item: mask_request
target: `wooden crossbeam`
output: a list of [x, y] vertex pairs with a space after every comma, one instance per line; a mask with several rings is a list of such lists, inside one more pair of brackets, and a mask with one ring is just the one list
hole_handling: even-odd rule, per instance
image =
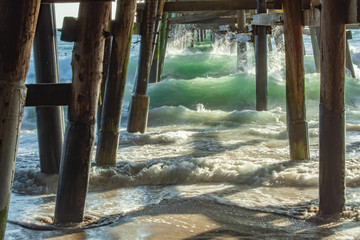
[[169, 21], [170, 24], [189, 24], [200, 23], [204, 22], [205, 23], [209, 21], [213, 21], [215, 19], [225, 19], [235, 18], [236, 16], [236, 11], [217, 11], [215, 12], [211, 12], [203, 14], [185, 15], [178, 17], [170, 18]]
[[[240, 1], [236, 0], [208, 1], [200, 0], [202, 1], [195, 1], [173, 2], [166, 2], [164, 8], [164, 12], [183, 12], [206, 11], [210, 11], [231, 10], [247, 10], [256, 9], [257, 5], [256, 0], [244, 0]], [[268, 0], [267, 5], [268, 9], [281, 9], [281, 5], [278, 0]]]
[[25, 106], [56, 106], [69, 105], [70, 101], [71, 93], [71, 84], [26, 84], [27, 90], [27, 94]]
[[41, 3], [47, 3], [45, 4], [52, 3], [70, 3], [87, 2], [112, 2], [116, 0], [41, 0]]

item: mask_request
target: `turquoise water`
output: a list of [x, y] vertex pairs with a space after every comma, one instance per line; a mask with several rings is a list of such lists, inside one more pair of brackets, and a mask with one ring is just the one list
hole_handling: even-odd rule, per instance
[[[225, 50], [209, 43], [201, 44], [192, 49], [184, 49], [168, 48], [162, 82], [149, 85], [148, 93], [150, 97], [149, 127], [146, 134], [131, 134], [126, 131], [129, 101], [132, 91], [137, 66], [139, 46], [134, 43], [130, 59], [120, 133], [120, 141], [116, 168], [92, 167], [91, 172], [87, 213], [92, 216], [103, 216], [130, 212], [150, 204], [158, 204], [165, 199], [178, 199], [196, 196], [205, 196], [220, 202], [270, 212], [268, 204], [272, 206], [271, 211], [297, 217], [299, 212], [304, 216], [311, 215], [307, 210], [306, 202], [317, 204], [318, 170], [318, 110], [320, 86], [320, 76], [315, 70], [309, 37], [304, 35], [306, 48], [305, 65], [306, 106], [309, 129], [311, 159], [304, 161], [290, 161], [286, 127], [285, 98], [285, 76], [284, 55], [275, 51], [269, 54], [268, 79], [269, 109], [265, 112], [255, 112], [255, 71], [253, 50], [249, 43], [248, 64], [244, 72], [236, 72], [236, 54], [231, 52], [231, 44]], [[26, 108], [20, 140], [18, 157], [9, 219], [15, 219], [19, 211], [23, 215], [22, 221], [41, 224], [36, 216], [52, 216], [58, 176], [45, 176], [40, 173], [34, 108]], [[347, 205], [353, 208], [360, 206], [360, 180], [359, 176], [360, 140], [359, 136], [360, 126], [360, 78], [352, 79], [347, 73], [346, 80], [346, 106], [347, 132], [346, 165]], [[59, 44], [60, 82], [71, 82], [71, 44], [62, 42]], [[360, 31], [353, 31], [354, 39], [350, 41], [357, 76], [360, 77]], [[219, 185], [225, 188], [232, 186], [246, 191], [225, 197], [219, 193]], [[24, 233], [10, 224], [7, 234], [15, 238]], [[33, 84], [35, 75], [31, 67], [26, 81]], [[107, 205], [107, 210], [103, 212], [102, 205]], [[104, 194], [112, 191], [112, 196]], [[135, 35], [134, 42], [139, 39]]]

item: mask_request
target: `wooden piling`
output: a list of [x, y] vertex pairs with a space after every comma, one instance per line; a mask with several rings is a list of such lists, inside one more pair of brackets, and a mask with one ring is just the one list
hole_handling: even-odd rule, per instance
[[345, 82], [345, 58], [346, 36], [345, 24], [346, 10], [346, 5], [342, 1], [334, 0], [322, 1], [321, 10], [321, 74], [320, 97], [319, 136], [319, 160], [320, 164], [319, 177], [319, 209], [321, 215], [339, 214], [344, 208], [345, 204], [345, 98], [344, 94]]
[[137, 77], [136, 82], [135, 92], [132, 96], [129, 117], [128, 126], [127, 130], [130, 132], [139, 132], [143, 133], [146, 131], [148, 115], [149, 105], [149, 97], [145, 94], [147, 94], [148, 80], [149, 75], [150, 65], [153, 55], [153, 44], [155, 37], [156, 17], [158, 6], [158, 0], [147, 0], [145, 3], [144, 15], [143, 16], [143, 21], [141, 25], [141, 42]]
[[[266, 36], [267, 31], [266, 26], [256, 26], [255, 46], [256, 68], [256, 111], [266, 111], [267, 109], [268, 92], [267, 87], [267, 34]], [[257, 13], [266, 13], [266, 0], [257, 0]]]
[[200, 31], [200, 41], [203, 42], [204, 40], [204, 34], [203, 29], [198, 30]]
[[304, 77], [305, 79], [304, 68], [303, 41], [302, 12], [301, 11], [301, 1], [285, 0], [284, 3], [284, 24], [286, 71], [286, 92], [287, 114], [287, 120], [289, 137], [290, 153], [290, 158], [293, 160], [300, 160], [309, 159], [309, 153], [308, 130], [306, 119], [305, 94]]
[[119, 141], [119, 131], [124, 93], [125, 89], [128, 65], [131, 47], [132, 33], [134, 22], [134, 17], [136, 12], [137, 0], [119, 0], [117, 3], [116, 15], [114, 25], [112, 30], [113, 40], [108, 81], [106, 85], [105, 94], [100, 132], [99, 132], [96, 156], [96, 163], [100, 165], [116, 165], [116, 157]]
[[0, 60], [0, 119], [0, 240], [4, 239], [13, 180], [14, 175], [18, 141], [26, 95], [25, 81], [29, 66], [31, 50], [40, 7], [40, 0], [19, 0], [17, 1], [3, 1], [0, 5], [0, 18], [1, 22], [0, 35], [0, 51], [1, 55]]
[[[99, 103], [97, 113], [97, 135], [98, 137], [100, 133], [102, 114], [103, 104], [105, 96], [105, 90], [106, 82], [108, 78], [109, 67], [110, 63], [111, 50], [112, 42], [112, 38], [110, 34], [106, 36], [104, 48], [103, 67], [101, 84], [99, 96]], [[110, 8], [109, 21], [111, 21], [111, 10]]]
[[[158, 81], [161, 81], [162, 71], [163, 73], [163, 68], [165, 60], [166, 51], [168, 39], [169, 32], [170, 26], [168, 23], [169, 14], [166, 12], [163, 13], [163, 14], [160, 33], [160, 47], [159, 66]], [[195, 40], [195, 31], [194, 33], [194, 42]]]
[[355, 72], [351, 55], [350, 50], [349, 44], [348, 41], [350, 39], [352, 39], [352, 32], [350, 31], [346, 31], [346, 67], [351, 73], [352, 78], [356, 78]]
[[162, 19], [163, 11], [165, 0], [159, 0], [158, 4], [157, 17], [158, 20], [155, 21], [155, 30], [157, 34], [155, 36], [153, 50], [152, 62], [150, 70], [149, 81], [149, 83], [154, 83], [159, 81], [159, 67], [160, 53], [160, 49], [161, 39], [159, 35], [160, 30], [162, 21], [159, 21]]
[[106, 30], [108, 19], [110, 6], [110, 2], [81, 2], [79, 8], [78, 37], [79, 41], [74, 44], [72, 63], [73, 74], [72, 81], [72, 92], [71, 101], [68, 110], [68, 125], [66, 131], [66, 136], [61, 161], [54, 220], [55, 224], [82, 222], [84, 214], [92, 152], [95, 134], [95, 122], [98, 103], [99, 91], [102, 75], [102, 67], [104, 51], [104, 34]]
[[238, 34], [242, 34], [237, 39], [237, 70], [240, 71], [245, 71], [247, 62], [247, 37], [242, 36], [246, 33], [246, 19], [245, 12], [244, 10], [240, 10], [238, 11], [237, 12], [237, 20], [238, 30]]
[[150, 70], [149, 79], [149, 83], [155, 83], [158, 81], [159, 61], [159, 52], [160, 38], [157, 38], [155, 44], [155, 49]]
[[308, 28], [310, 29], [310, 33], [312, 46], [313, 51], [314, 59], [316, 70], [316, 72], [320, 73], [320, 56], [319, 45], [317, 36], [316, 32], [315, 27], [311, 26]]
[[[36, 83], [59, 83], [59, 72], [57, 48], [57, 38], [55, 22], [55, 11], [54, 4], [41, 4], [38, 22], [34, 40], [34, 55], [36, 79]], [[51, 107], [36, 107], [37, 130], [39, 146], [40, 164], [41, 172], [52, 174], [59, 172], [60, 161], [63, 142], [64, 126], [64, 119], [63, 108], [59, 106], [55, 106]]]
[[272, 40], [271, 41], [271, 36], [269, 36], [267, 40], [268, 46], [268, 51], [271, 52], [273, 51]]
[[194, 48], [194, 44], [195, 32], [194, 27], [191, 31], [191, 42], [190, 47], [193, 48]]

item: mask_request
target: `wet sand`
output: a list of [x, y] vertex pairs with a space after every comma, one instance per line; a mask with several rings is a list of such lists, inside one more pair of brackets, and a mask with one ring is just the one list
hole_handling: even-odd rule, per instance
[[[187, 198], [166, 199], [157, 204], [152, 204], [128, 213], [103, 217], [98, 224], [92, 224], [91, 228], [85, 229], [87, 227], [50, 230], [32, 230], [13, 224], [8, 223], [8, 230], [7, 239], [19, 239], [20, 235], [24, 239], [126, 239], [130, 240], [139, 239], [223, 239], [356, 239], [360, 230], [360, 224], [353, 218], [327, 221], [311, 218], [305, 220], [280, 214], [248, 209], [234, 205], [221, 203], [212, 199], [191, 197]], [[99, 225], [106, 223], [103, 227]]]

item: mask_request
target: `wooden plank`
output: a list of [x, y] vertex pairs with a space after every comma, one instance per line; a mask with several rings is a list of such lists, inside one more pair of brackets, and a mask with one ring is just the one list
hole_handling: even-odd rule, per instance
[[71, 3], [88, 2], [112, 2], [116, 0], [41, 0], [42, 5], [43, 4], [52, 3]]
[[40, 84], [26, 84], [27, 90], [27, 94], [25, 106], [29, 107], [32, 106], [65, 106], [69, 105], [70, 101], [71, 93], [71, 84], [61, 84], [45, 83]]
[[[256, 0], [244, 0], [240, 1], [236, 0], [211, 1], [206, 1], [202, 0], [203, 1], [197, 1], [175, 2], [166, 2], [164, 8], [164, 12], [183, 12], [206, 11], [230, 10], [248, 10], [257, 8]], [[277, 1], [267, 1], [267, 9], [281, 9]]]
[[214, 12], [211, 12], [202, 14], [186, 15], [181, 16], [172, 18], [169, 19], [169, 23], [172, 24], [190, 24], [199, 22], [204, 21], [216, 19], [221, 17], [230, 16], [235, 17], [236, 13], [236, 11], [218, 11]]

